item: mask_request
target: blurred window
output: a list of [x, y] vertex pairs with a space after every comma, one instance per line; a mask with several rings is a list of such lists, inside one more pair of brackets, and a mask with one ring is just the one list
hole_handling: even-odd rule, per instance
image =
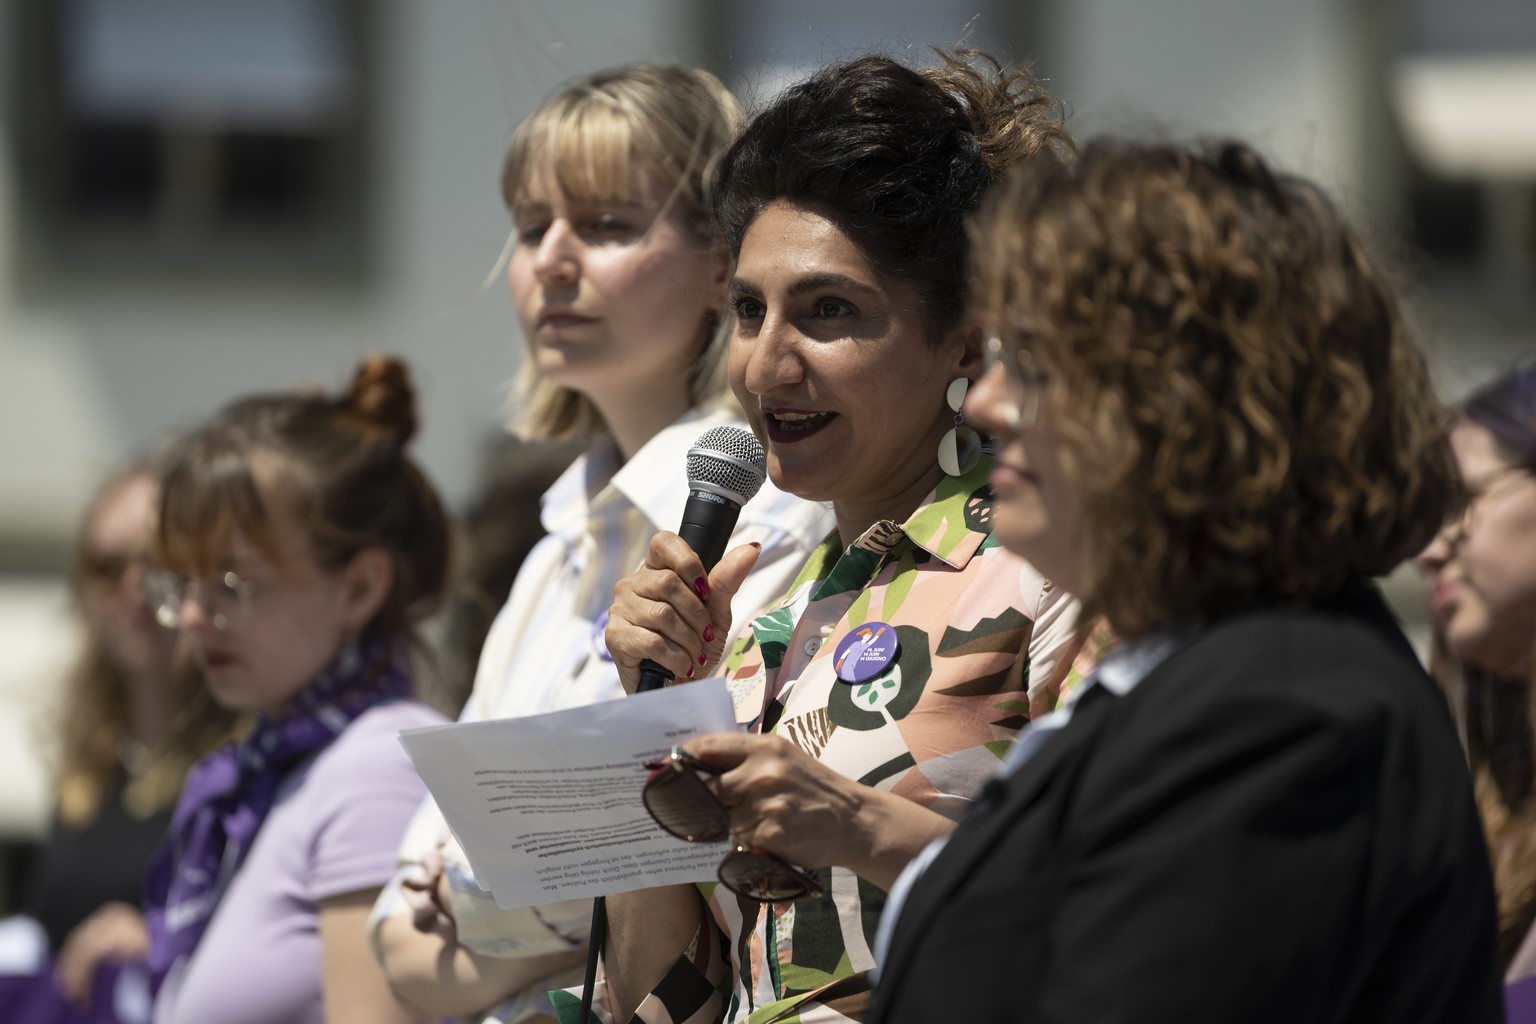
[[22, 195], [24, 273], [163, 273], [354, 277], [361, 273], [367, 202], [365, 45], [369, 8], [358, 0], [17, 0], [10, 41], [13, 140]]

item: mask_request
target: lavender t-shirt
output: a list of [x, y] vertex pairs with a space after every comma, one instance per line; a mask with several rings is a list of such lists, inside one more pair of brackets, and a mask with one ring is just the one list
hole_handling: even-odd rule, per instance
[[322, 1024], [324, 1020], [318, 902], [331, 897], [382, 886], [393, 874], [397, 844], [426, 790], [397, 739], [399, 730], [442, 722], [442, 717], [424, 705], [402, 701], [376, 707], [359, 716], [331, 745], [297, 765], [280, 782], [275, 801], [246, 858], [230, 882], [200, 944], [189, 959], [174, 966], [161, 991], [154, 1012], [155, 1024]]

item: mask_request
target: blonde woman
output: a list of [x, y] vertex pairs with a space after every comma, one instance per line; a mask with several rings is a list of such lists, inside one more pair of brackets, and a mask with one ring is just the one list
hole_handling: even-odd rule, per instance
[[[521, 376], [519, 432], [533, 438], [584, 437], [589, 447], [544, 495], [542, 518], [548, 535], [528, 556], [483, 649], [465, 720], [520, 716], [621, 697], [619, 677], [603, 637], [615, 582], [642, 563], [652, 535], [678, 526], [683, 506], [685, 452], [704, 430], [743, 421], [724, 384], [721, 324], [728, 257], [712, 229], [704, 197], [705, 176], [739, 124], [736, 102], [711, 74], [674, 65], [630, 65], [580, 78], [555, 94], [517, 129], [505, 158], [501, 187], [515, 230], [507, 280], [527, 346]], [[402, 1003], [433, 1015], [505, 1022], [552, 1019], [546, 990], [578, 981], [591, 909], [589, 900], [503, 912], [480, 890], [435, 806], [427, 804], [405, 840], [398, 886], [384, 893], [373, 916], [375, 951]], [[760, 544], [762, 555], [739, 600], [755, 608], [784, 591], [810, 550], [832, 529], [832, 517], [819, 506], [797, 501], [768, 485], [744, 508], [733, 542]]]

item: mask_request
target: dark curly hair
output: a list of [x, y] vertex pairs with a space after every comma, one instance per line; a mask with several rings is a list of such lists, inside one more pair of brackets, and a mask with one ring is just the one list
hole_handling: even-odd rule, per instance
[[1026, 168], [1002, 187], [975, 222], [979, 316], [1045, 366], [1057, 401], [1064, 466], [1081, 488], [1092, 562], [1084, 599], [1086, 622], [1099, 613], [1127, 639], [1194, 616], [1215, 617], [1255, 600], [1326, 598], [1354, 579], [1383, 574], [1423, 548], [1454, 508], [1461, 492], [1448, 439], [1449, 416], [1434, 395], [1422, 356], [1409, 338], [1395, 295], [1353, 231], [1315, 184], [1273, 172], [1246, 145], [1227, 143], [1203, 149], [1099, 139], [1068, 167]]
[[940, 331], [959, 322], [966, 307], [967, 217], [977, 209], [986, 191], [1015, 163], [1038, 154], [1063, 160], [1074, 150], [1057, 101], [1043, 90], [1027, 68], [1007, 69], [981, 50], [938, 51], [940, 66], [915, 71], [884, 55], [870, 55], [829, 66], [793, 88], [752, 120], [722, 159], [713, 194], [714, 213], [733, 256], [739, 255], [745, 232], [766, 206], [779, 199], [817, 210], [846, 232], [883, 273], [917, 283], [931, 324]]

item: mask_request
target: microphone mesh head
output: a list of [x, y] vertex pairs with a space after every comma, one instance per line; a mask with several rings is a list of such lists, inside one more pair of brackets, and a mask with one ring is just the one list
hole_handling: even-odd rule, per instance
[[757, 438], [748, 431], [735, 427], [714, 427], [698, 438], [687, 454], [687, 473], [690, 489], [702, 488], [733, 498], [744, 504], [757, 493], [766, 477], [766, 455]]

